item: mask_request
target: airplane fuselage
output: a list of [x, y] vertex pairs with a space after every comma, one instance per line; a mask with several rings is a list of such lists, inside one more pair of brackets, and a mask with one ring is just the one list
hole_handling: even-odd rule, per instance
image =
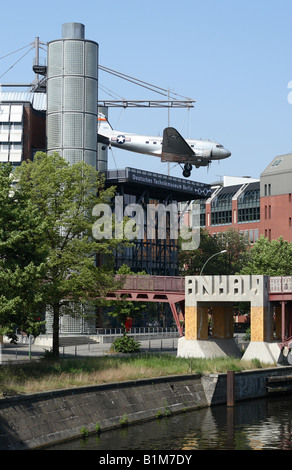
[[160, 157], [162, 162], [176, 162], [185, 166], [184, 176], [189, 176], [192, 165], [197, 167], [206, 166], [213, 160], [220, 160], [228, 157], [232, 154], [219, 143], [207, 140], [195, 139], [183, 139], [179, 133], [173, 128], [167, 128], [164, 130], [163, 137], [159, 136], [151, 136], [141, 135], [119, 131], [112, 129], [107, 120], [103, 115], [99, 115], [98, 137], [98, 141], [112, 147], [119, 148], [136, 153]]

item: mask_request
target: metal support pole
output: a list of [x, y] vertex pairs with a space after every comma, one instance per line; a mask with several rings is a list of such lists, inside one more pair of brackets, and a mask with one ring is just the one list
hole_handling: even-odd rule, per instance
[[286, 341], [285, 340], [285, 303], [283, 300], [281, 303], [281, 309], [282, 319], [281, 317], [282, 323], [282, 342]]
[[233, 371], [227, 371], [227, 406], [234, 406], [235, 404], [235, 372]]
[[[39, 65], [39, 37], [35, 37], [34, 48], [35, 46], [35, 65]], [[39, 76], [36, 72], [35, 74], [35, 78], [37, 82], [39, 80]]]

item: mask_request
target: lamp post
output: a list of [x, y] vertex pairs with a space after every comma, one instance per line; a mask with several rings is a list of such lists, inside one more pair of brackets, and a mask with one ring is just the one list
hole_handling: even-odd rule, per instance
[[223, 250], [219, 252], [214, 254], [209, 258], [207, 260], [203, 266], [201, 270], [199, 275], [201, 276], [204, 268], [209, 261], [210, 260], [215, 256], [216, 256], [223, 253], [227, 252], [227, 250]]

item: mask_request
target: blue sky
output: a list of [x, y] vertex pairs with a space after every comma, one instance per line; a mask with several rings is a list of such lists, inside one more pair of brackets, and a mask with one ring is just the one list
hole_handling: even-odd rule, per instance
[[[184, 109], [171, 109], [170, 114], [170, 124], [178, 129], [185, 137], [213, 139], [221, 143], [232, 152], [232, 156], [219, 164], [215, 161], [210, 168], [193, 169], [191, 180], [212, 183], [224, 175], [258, 177], [275, 156], [292, 152], [292, 104], [288, 103], [289, 83], [292, 79], [292, 2], [288, 0], [182, 0], [112, 1], [88, 0], [81, 1], [53, 0], [43, 3], [35, 1], [21, 2], [17, 0], [10, 4], [6, 2], [1, 6], [0, 83], [29, 83], [34, 77], [32, 70], [33, 50], [16, 64], [14, 63], [29, 49], [24, 49], [5, 58], [3, 56], [33, 42], [36, 35], [45, 43], [62, 37], [62, 23], [79, 22], [85, 24], [85, 37], [99, 43], [99, 64], [195, 100], [195, 107], [188, 111]], [[168, 111], [164, 109], [115, 109], [109, 108], [109, 118], [114, 127], [118, 122], [120, 130], [155, 135], [161, 135], [168, 122]], [[99, 77], [100, 85], [99, 100], [112, 98], [103, 91], [105, 87], [118, 96], [130, 100], [159, 100], [165, 97], [100, 71]], [[156, 158], [115, 150], [113, 154], [109, 153], [109, 168], [134, 167], [167, 174], [167, 165]], [[181, 168], [171, 166], [171, 175], [181, 177]], [[46, 51], [41, 51], [40, 56], [46, 58]]]

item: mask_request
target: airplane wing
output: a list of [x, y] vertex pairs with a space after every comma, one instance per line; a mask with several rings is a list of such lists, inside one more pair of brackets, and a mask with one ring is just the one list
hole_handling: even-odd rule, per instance
[[185, 159], [187, 158], [194, 157], [194, 153], [190, 147], [184, 139], [175, 128], [169, 127], [164, 129], [163, 135], [162, 156], [167, 160], [174, 161], [178, 160], [172, 160], [171, 156], [176, 157], [181, 157]]

